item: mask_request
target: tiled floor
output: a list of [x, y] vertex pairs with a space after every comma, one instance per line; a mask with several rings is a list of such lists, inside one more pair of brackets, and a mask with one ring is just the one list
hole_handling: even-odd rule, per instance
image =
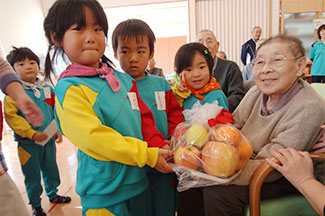
[[[54, 204], [50, 203], [48, 199], [45, 195], [44, 190], [42, 196], [42, 206], [47, 215], [52, 216], [80, 216], [81, 214], [80, 198], [75, 192], [76, 171], [77, 167], [77, 158], [76, 154], [77, 150], [75, 146], [69, 142], [70, 141], [63, 137], [63, 142], [56, 145], [57, 147], [57, 161], [60, 173], [61, 183], [58, 189], [59, 189], [58, 194], [63, 195], [69, 195], [72, 199], [71, 203], [67, 204]], [[22, 173], [21, 168], [17, 154], [17, 144], [13, 138], [12, 132], [8, 131], [3, 134], [2, 147], [3, 152], [5, 156], [8, 167], [8, 172], [11, 177], [15, 182], [18, 188], [22, 195], [27, 207], [31, 212], [31, 208], [28, 204], [28, 200], [26, 191], [24, 183], [24, 177]]]

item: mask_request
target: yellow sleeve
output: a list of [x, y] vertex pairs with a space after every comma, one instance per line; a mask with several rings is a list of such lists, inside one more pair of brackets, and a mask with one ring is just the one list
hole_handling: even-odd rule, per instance
[[79, 85], [81, 86], [70, 86], [66, 93], [61, 105], [56, 96], [55, 100], [56, 112], [60, 122], [60, 126], [62, 131], [67, 138], [82, 151], [88, 155], [96, 159], [106, 161], [116, 161], [124, 164], [137, 166], [141, 167], [147, 164], [152, 167], [156, 165], [158, 158], [158, 148], [149, 148], [146, 142], [140, 140], [132, 137], [125, 137], [113, 129], [102, 124], [92, 107], [96, 101], [97, 93], [86, 86]]
[[191, 94], [191, 91], [189, 90], [185, 92], [180, 92], [177, 88], [178, 84], [176, 84], [172, 87], [173, 93], [178, 103], [182, 108], [183, 106], [184, 99], [188, 98]]
[[16, 104], [16, 103], [10, 96], [6, 96], [5, 100], [4, 101], [4, 111], [5, 119], [8, 125], [12, 128], [15, 133], [24, 138], [32, 139], [33, 136], [36, 132], [27, 121], [26, 119], [21, 116], [17, 114], [18, 110]]

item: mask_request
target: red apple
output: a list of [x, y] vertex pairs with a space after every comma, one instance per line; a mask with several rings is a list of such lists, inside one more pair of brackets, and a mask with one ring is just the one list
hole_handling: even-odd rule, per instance
[[199, 168], [200, 164], [200, 152], [198, 148], [194, 146], [190, 145], [181, 145], [175, 150], [174, 155], [174, 161], [176, 165], [187, 167], [192, 169], [196, 170]]
[[225, 144], [227, 143], [219, 142], [212, 141], [207, 143], [204, 147], [202, 151], [201, 158], [202, 156], [202, 165], [205, 172], [210, 175], [218, 177], [228, 177], [232, 175], [235, 171], [239, 161], [239, 155], [236, 149], [233, 145]]
[[173, 139], [176, 144], [179, 140], [181, 140], [182, 137], [183, 139], [185, 134], [189, 128], [189, 126], [183, 123], [179, 123], [181, 124], [178, 124], [174, 131], [173, 135]]

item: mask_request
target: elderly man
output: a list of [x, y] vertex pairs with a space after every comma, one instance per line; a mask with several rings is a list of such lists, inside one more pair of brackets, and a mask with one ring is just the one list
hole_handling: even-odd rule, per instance
[[241, 60], [244, 65], [246, 65], [254, 59], [255, 57], [256, 44], [259, 39], [260, 39], [262, 30], [261, 27], [257, 26], [254, 26], [251, 32], [251, 39], [247, 41], [242, 45], [241, 54]]
[[220, 85], [223, 91], [227, 97], [229, 106], [229, 112], [233, 112], [240, 102], [244, 95], [243, 84], [243, 80], [241, 72], [238, 66], [235, 62], [221, 59], [216, 56], [219, 48], [219, 43], [216, 38], [213, 32], [209, 30], [205, 29], [200, 31], [196, 37], [196, 41], [203, 44], [208, 48], [211, 53], [212, 57], [214, 60], [214, 65], [212, 73], [212, 76], [216, 78]]

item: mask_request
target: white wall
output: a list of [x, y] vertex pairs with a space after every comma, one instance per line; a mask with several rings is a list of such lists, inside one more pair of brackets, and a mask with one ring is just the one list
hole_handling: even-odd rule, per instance
[[279, 26], [280, 22], [279, 24], [280, 19], [279, 21], [280, 9], [280, 3], [279, 1], [281, 0], [273, 0], [271, 1], [272, 7], [272, 12], [271, 17], [272, 15], [271, 25], [272, 23], [271, 32], [272, 36], [279, 34]]
[[[131, 6], [143, 4], [163, 3], [170, 2], [175, 2], [175, 0], [98, 0], [100, 3], [104, 8], [113, 7]], [[42, 3], [43, 12], [46, 13], [51, 6], [55, 0], [40, 0]]]
[[18, 47], [24, 46], [28, 47], [33, 50], [37, 54], [46, 54], [47, 48], [45, 37], [43, 31], [43, 13], [41, 5], [41, 0], [0, 0], [0, 40], [2, 44], [5, 54], [7, 54], [11, 49], [11, 45]]
[[215, 34], [217, 39], [220, 43], [219, 51], [226, 51], [228, 59], [235, 61], [240, 67], [244, 67], [240, 59], [242, 44], [250, 38], [251, 30], [253, 26], [261, 26], [262, 30], [262, 38], [267, 38], [273, 34], [277, 34], [278, 23], [277, 14], [278, 0], [196, 0], [196, 31], [198, 32], [203, 29], [211, 29]]
[[[43, 14], [47, 13], [48, 9], [55, 0], [0, 0], [0, 41], [2, 44], [3, 49], [6, 54], [11, 50], [11, 45], [20, 46], [26, 46], [30, 48], [37, 54], [46, 54], [47, 49], [47, 45], [43, 30]], [[213, 14], [206, 18], [209, 20], [203, 21], [197, 10], [199, 0], [188, 0], [189, 6], [189, 31], [190, 41], [194, 41], [194, 37], [200, 27], [208, 27], [210, 26], [200, 25], [204, 22], [213, 23], [216, 17], [227, 19], [227, 17], [221, 17], [220, 14]], [[262, 36], [264, 37], [278, 33], [278, 22], [279, 0], [254, 0], [253, 2], [268, 2], [270, 1], [272, 6], [272, 11], [269, 15], [266, 8], [265, 14], [260, 14], [260, 16], [269, 16], [263, 21], [268, 20], [265, 28], [269, 29], [263, 32], [267, 34]], [[171, 2], [175, 0], [99, 0], [99, 1], [103, 7], [116, 7], [128, 5], [139, 5], [151, 3]], [[230, 2], [234, 2], [234, 7], [239, 7], [235, 2], [250, 2], [253, 0], [229, 0]], [[251, 13], [254, 14], [260, 13], [259, 8], [253, 6]], [[242, 34], [246, 37], [250, 37], [247, 32], [238, 32], [234, 31], [233, 34]], [[204, 0], [207, 2], [218, 2], [221, 0]], [[235, 38], [240, 40], [238, 44], [242, 42], [242, 39], [237, 35]], [[225, 42], [222, 40], [222, 48], [224, 49]], [[238, 16], [238, 14], [231, 14], [230, 12], [229, 16]], [[253, 16], [249, 19], [259, 18]], [[257, 25], [261, 20], [256, 20]], [[227, 32], [227, 27], [222, 30]], [[234, 55], [238, 56], [238, 53]]]

